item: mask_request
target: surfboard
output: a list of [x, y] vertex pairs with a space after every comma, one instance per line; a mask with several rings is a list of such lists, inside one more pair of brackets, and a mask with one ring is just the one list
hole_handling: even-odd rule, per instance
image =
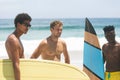
[[84, 49], [83, 53], [84, 51], [83, 58], [83, 71], [88, 75], [91, 80], [104, 80], [104, 67], [102, 54], [98, 38], [94, 28], [88, 19], [86, 17], [85, 21], [85, 25], [84, 40]]
[[[76, 68], [76, 67], [69, 64], [61, 63], [62, 62], [49, 61], [45, 60], [31, 59], [20, 59], [20, 66], [21, 76], [21, 80], [89, 80], [89, 78], [83, 71], [78, 68]], [[12, 63], [11, 60], [7, 59], [1, 59], [0, 62], [0, 80], [14, 80], [14, 76]]]

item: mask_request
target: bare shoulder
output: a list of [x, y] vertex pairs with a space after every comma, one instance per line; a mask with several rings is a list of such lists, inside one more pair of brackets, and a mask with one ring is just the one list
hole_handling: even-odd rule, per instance
[[60, 38], [59, 38], [58, 41], [64, 43], [66, 42], [62, 39]]
[[42, 44], [46, 44], [47, 42], [46, 38], [45, 40], [44, 38], [41, 42]]
[[41, 41], [40, 44], [42, 46], [47, 44], [47, 40], [45, 39]]
[[18, 39], [14, 36], [16, 35], [10, 34], [12, 35], [9, 35], [6, 41], [6, 44], [18, 44]]
[[104, 43], [106, 44], [103, 44], [102, 49], [103, 49], [108, 46], [108, 43]]
[[57, 40], [61, 43], [65, 46], [66, 46], [66, 42], [62, 39]]
[[117, 46], [120, 46], [120, 43], [118, 42], [117, 41]]
[[117, 41], [116, 45], [120, 50], [120, 43], [118, 42]]
[[11, 33], [10, 37], [9, 35], [5, 43], [5, 46], [8, 52], [8, 55], [10, 53], [14, 53], [17, 48], [19, 47], [19, 43], [17, 38], [13, 35]]
[[108, 46], [108, 43], [105, 43], [104, 45], [103, 43], [103, 47]]

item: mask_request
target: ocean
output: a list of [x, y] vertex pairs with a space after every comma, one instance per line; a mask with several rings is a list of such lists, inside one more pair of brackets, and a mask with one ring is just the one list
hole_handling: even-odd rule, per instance
[[[32, 26], [31, 27], [27, 34], [21, 36], [21, 39], [24, 47], [25, 57], [28, 58], [29, 58], [32, 53], [41, 41], [41, 40], [46, 38], [47, 37], [51, 34], [50, 31], [50, 26], [49, 26], [51, 22], [55, 20], [59, 20], [63, 22], [63, 29], [61, 37], [64, 41], [66, 41], [69, 54], [70, 54], [71, 64], [73, 64], [81, 67], [83, 58], [83, 48], [84, 36], [85, 22], [85, 18], [70, 18], [72, 19], [67, 18], [61, 19], [33, 19], [31, 23]], [[104, 37], [103, 27], [109, 25], [114, 25], [115, 27], [116, 35], [116, 39], [119, 43], [120, 41], [120, 32], [119, 34], [120, 28], [120, 18], [88, 18], [92, 24], [98, 36], [98, 37], [100, 44], [101, 48], [103, 44], [107, 42], [105, 38]], [[8, 58], [7, 55], [7, 53], [4, 45], [7, 38], [9, 34], [11, 34], [14, 30], [15, 29], [14, 24], [14, 19], [0, 19], [0, 58]], [[63, 59], [62, 61], [64, 61]]]

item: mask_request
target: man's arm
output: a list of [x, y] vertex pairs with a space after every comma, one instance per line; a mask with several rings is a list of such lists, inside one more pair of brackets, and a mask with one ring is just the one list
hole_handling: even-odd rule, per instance
[[104, 54], [102, 51], [103, 57], [103, 61], [105, 64], [105, 59]]
[[104, 48], [105, 44], [104, 46], [103, 44], [102, 49], [103, 61], [105, 64], [105, 57], [104, 52]]
[[16, 40], [11, 38], [11, 40], [10, 38], [6, 45], [7, 50], [9, 50], [10, 58], [12, 60], [14, 72], [15, 78], [15, 80], [20, 80], [20, 74], [19, 61], [19, 49], [18, 44]]
[[32, 54], [30, 58], [38, 58], [40, 56], [42, 49], [42, 48], [44, 44], [42, 41]]
[[65, 60], [65, 64], [66, 63], [70, 64], [70, 60], [68, 52], [67, 47], [65, 42], [63, 42], [64, 49], [63, 52]]
[[39, 48], [38, 46], [32, 54], [30, 58], [38, 58], [38, 56], [40, 56], [39, 52]]

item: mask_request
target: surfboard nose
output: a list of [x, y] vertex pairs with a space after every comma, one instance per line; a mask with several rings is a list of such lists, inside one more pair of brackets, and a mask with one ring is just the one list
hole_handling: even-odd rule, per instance
[[85, 31], [89, 32], [95, 35], [96, 35], [96, 33], [94, 29], [92, 24], [91, 23], [88, 19], [89, 18], [85, 18]]

